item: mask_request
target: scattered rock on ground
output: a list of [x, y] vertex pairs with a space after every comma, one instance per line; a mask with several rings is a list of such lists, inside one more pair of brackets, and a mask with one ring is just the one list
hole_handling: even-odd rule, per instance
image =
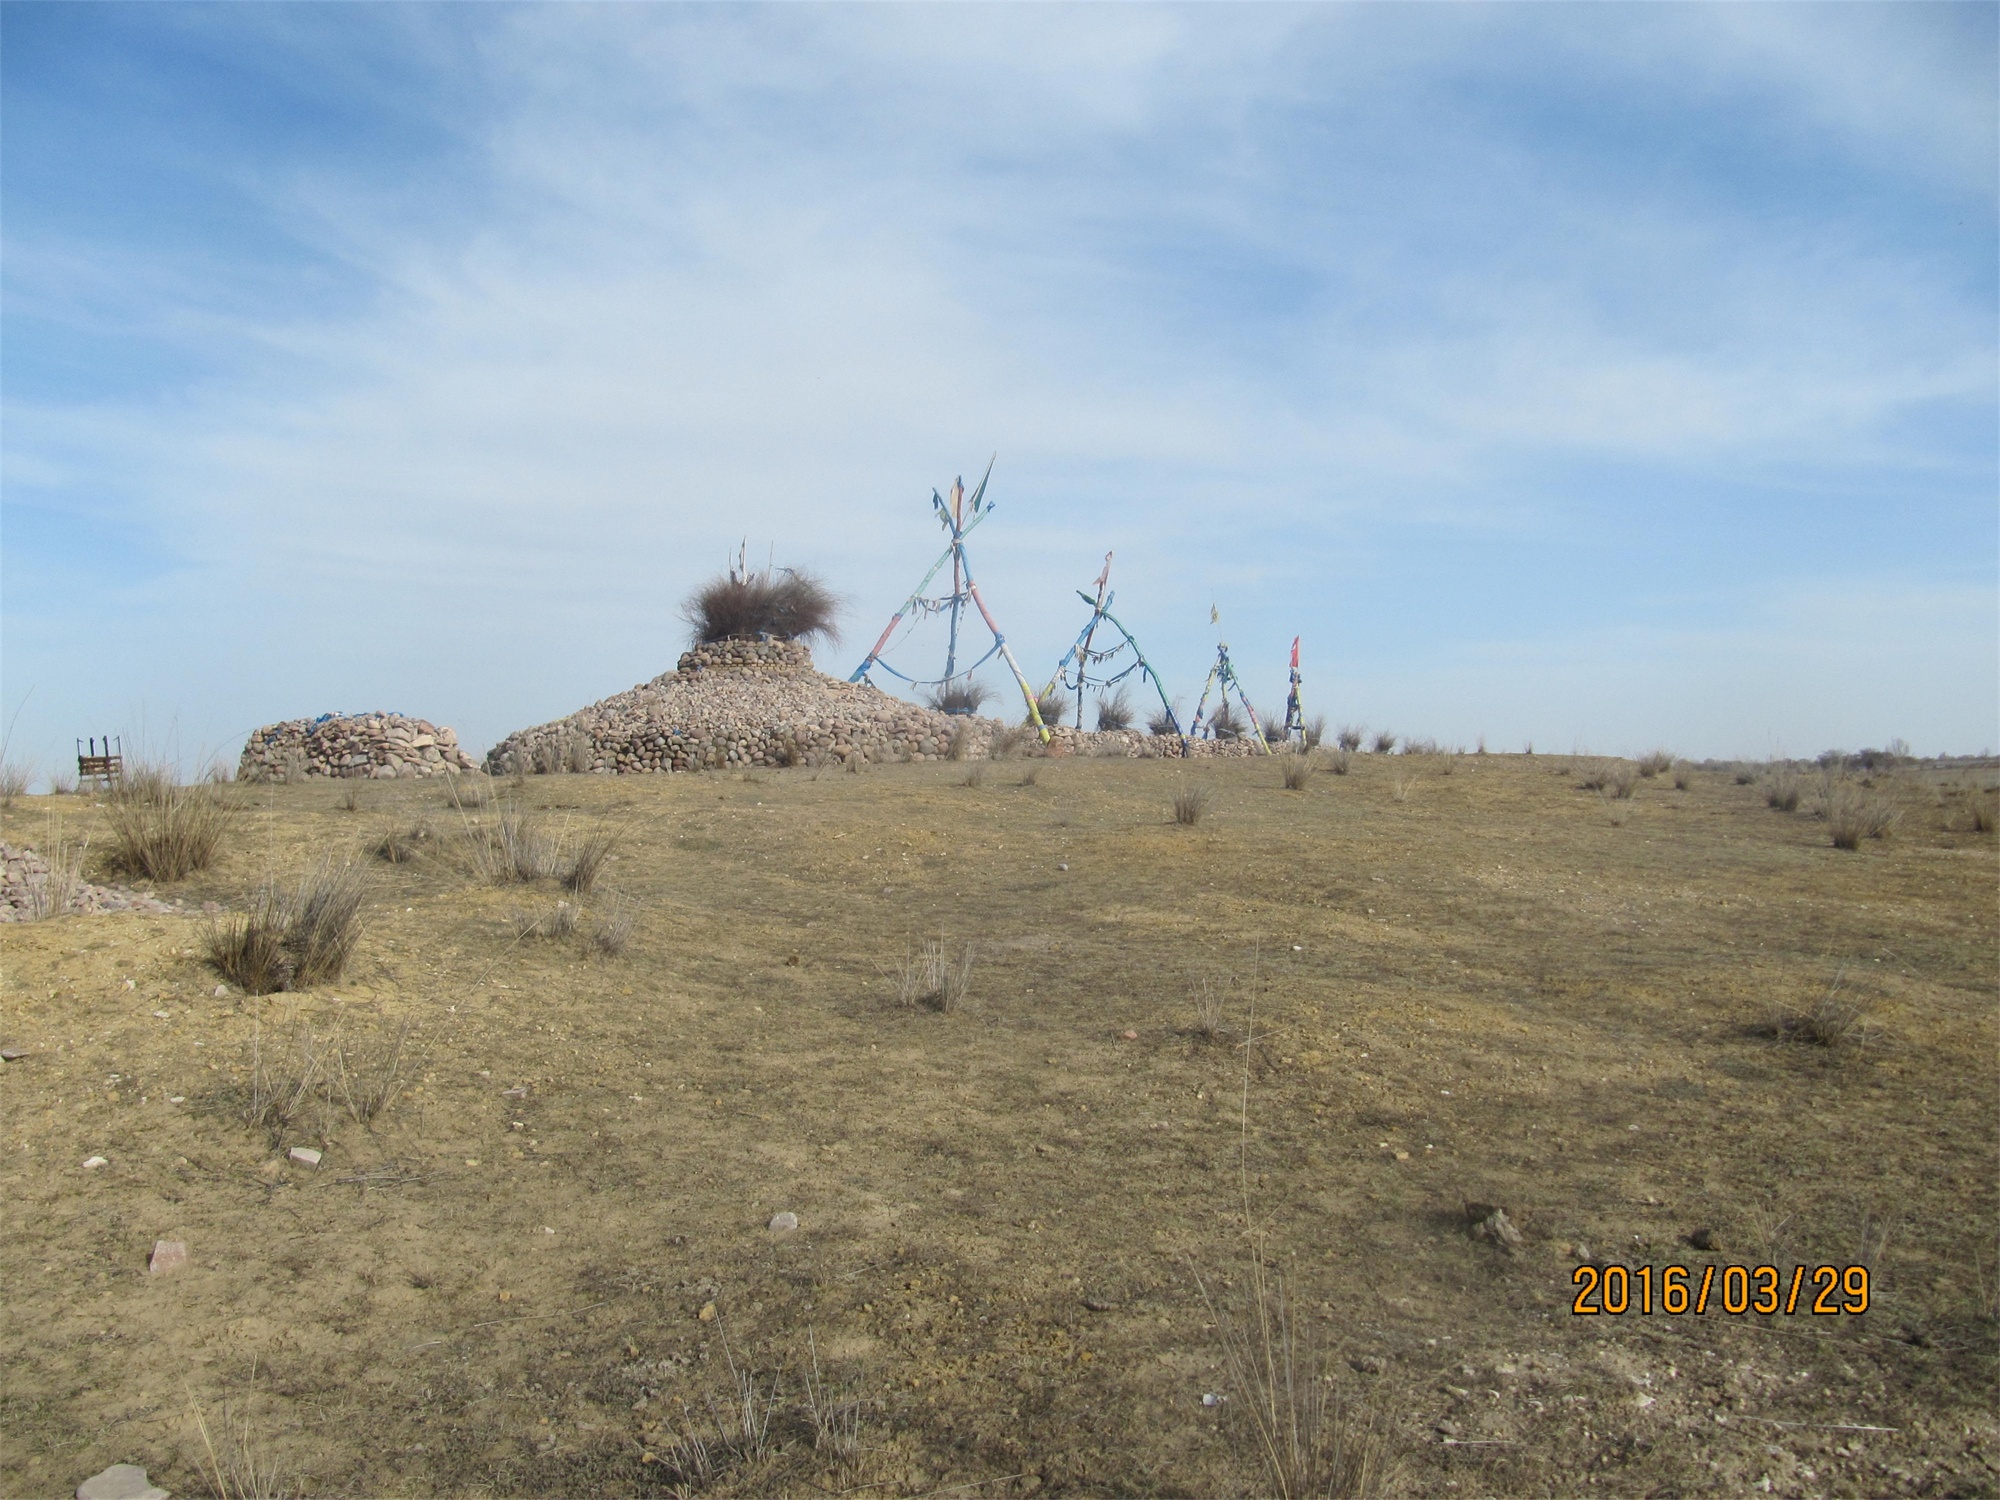
[[188, 1260], [187, 1246], [183, 1241], [157, 1240], [149, 1259], [148, 1272], [154, 1275], [164, 1274], [184, 1266]]
[[74, 1491], [76, 1500], [170, 1500], [169, 1493], [151, 1483], [145, 1469], [139, 1465], [121, 1463], [114, 1465], [83, 1481]]
[[773, 1215], [769, 1223], [769, 1229], [774, 1234], [786, 1234], [797, 1230], [799, 1226], [798, 1216], [790, 1211], [782, 1211]]
[[60, 912], [50, 909], [53, 899], [49, 894], [50, 867], [44, 857], [31, 847], [15, 847], [0, 842], [0, 922], [35, 920], [40, 917], [74, 913], [96, 913], [126, 911], [163, 913], [177, 908], [148, 895], [118, 887], [104, 887], [79, 882]]

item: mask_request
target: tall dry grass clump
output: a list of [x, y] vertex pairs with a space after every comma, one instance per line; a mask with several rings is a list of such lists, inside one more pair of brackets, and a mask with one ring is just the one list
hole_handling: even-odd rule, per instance
[[1127, 731], [1133, 723], [1134, 712], [1129, 691], [1122, 685], [1113, 693], [1100, 695], [1097, 710], [1097, 729], [1101, 732]]
[[1641, 778], [1651, 779], [1671, 769], [1675, 761], [1674, 754], [1662, 748], [1649, 753], [1636, 762], [1637, 773]]
[[1774, 769], [1765, 790], [1765, 799], [1768, 806], [1777, 811], [1791, 813], [1796, 811], [1800, 803], [1802, 792], [1800, 779], [1790, 766], [1781, 766]]
[[1613, 760], [1599, 763], [1586, 772], [1580, 784], [1585, 789], [1597, 791], [1609, 798], [1623, 800], [1633, 797], [1640, 773], [1637, 767], [1624, 761]]
[[112, 863], [127, 873], [161, 882], [177, 881], [210, 865], [242, 805], [238, 795], [221, 783], [211, 781], [189, 786], [180, 784], [172, 767], [163, 762], [142, 762], [128, 766], [124, 779], [113, 790], [106, 808], [113, 843]]
[[1896, 808], [1886, 799], [1868, 793], [1843, 782], [1832, 787], [1825, 797], [1825, 811], [1834, 848], [1851, 851], [1857, 850], [1863, 838], [1885, 838], [1897, 820]]
[[936, 711], [954, 715], [973, 715], [994, 698], [994, 691], [985, 684], [968, 679], [943, 684], [925, 695], [926, 705]]
[[1316, 764], [1302, 749], [1284, 757], [1281, 772], [1284, 789], [1291, 791], [1301, 791], [1306, 788]]
[[1844, 988], [1844, 966], [1826, 989], [1808, 1003], [1789, 1008], [1781, 1012], [1769, 1028], [1780, 1039], [1839, 1053], [1859, 1050], [1875, 1038], [1873, 1003]]
[[1358, 725], [1344, 725], [1338, 730], [1337, 743], [1339, 748], [1352, 753], [1360, 750], [1364, 741], [1365, 729]]
[[724, 577], [710, 582], [685, 601], [682, 614], [691, 627], [696, 645], [736, 638], [772, 638], [781, 640], [838, 639], [836, 624], [840, 600], [812, 573], [790, 569], [748, 570], [739, 560]]
[[352, 860], [329, 856], [310, 868], [293, 891], [283, 893], [269, 881], [259, 889], [248, 911], [215, 918], [204, 935], [204, 957], [230, 982], [251, 995], [305, 988], [339, 979], [352, 956], [361, 932], [360, 911], [368, 890], [362, 871]]
[[0, 763], [0, 802], [11, 804], [13, 800], [25, 794], [34, 777], [34, 768], [24, 763], [7, 761]]
[[1388, 754], [1393, 752], [1398, 742], [1398, 735], [1387, 731], [1380, 731], [1374, 737], [1372, 743], [1372, 751], [1377, 754]]
[[1051, 689], [1041, 694], [1036, 701], [1036, 711], [1043, 725], [1054, 727], [1062, 722], [1070, 707], [1070, 700], [1061, 690]]
[[1690, 790], [1694, 782], [1695, 769], [1689, 762], [1681, 761], [1674, 766], [1672, 779], [1675, 789], [1683, 791]]
[[1334, 1361], [1297, 1305], [1285, 1275], [1267, 1269], [1254, 1244], [1240, 1306], [1224, 1306], [1197, 1272], [1196, 1280], [1217, 1329], [1235, 1421], [1247, 1423], [1271, 1493], [1283, 1500], [1361, 1500], [1381, 1494], [1390, 1474], [1386, 1431], [1373, 1412], [1364, 1412], [1342, 1396], [1334, 1375]]
[[342, 1118], [367, 1127], [393, 1104], [405, 1087], [409, 1060], [409, 1023], [405, 1023], [389, 1036], [365, 1041], [344, 1039], [340, 1033], [320, 1034], [307, 1022], [265, 1030], [260, 1023], [253, 1031], [248, 1082], [237, 1112], [245, 1124], [266, 1131], [275, 1146], [295, 1131], [314, 1139], [329, 1140]]
[[968, 992], [973, 966], [973, 953], [969, 944], [958, 959], [951, 958], [944, 939], [926, 940], [919, 952], [905, 959], [896, 974], [897, 996], [899, 1005], [947, 1013], [959, 1010]]
[[51, 813], [45, 821], [45, 830], [38, 852], [47, 868], [45, 873], [28, 879], [26, 914], [29, 920], [39, 921], [67, 913], [71, 910], [83, 885], [83, 871], [89, 844], [88, 834], [80, 843], [71, 843], [65, 835], [61, 818]]
[[1348, 775], [1351, 769], [1352, 751], [1343, 745], [1324, 755], [1323, 763], [1325, 768], [1335, 775]]
[[1175, 713], [1164, 708], [1148, 717], [1147, 730], [1149, 734], [1156, 736], [1167, 736], [1179, 734], [1180, 730]]
[[1211, 790], [1205, 785], [1184, 785], [1176, 790], [1172, 804], [1174, 822], [1186, 826], [1197, 825], [1208, 809], [1212, 798]]
[[264, 1436], [245, 1410], [234, 1410], [225, 1402], [212, 1429], [206, 1413], [190, 1389], [188, 1399], [203, 1452], [196, 1455], [196, 1467], [215, 1500], [288, 1500], [302, 1492], [294, 1480], [288, 1477], [276, 1458], [267, 1454]]

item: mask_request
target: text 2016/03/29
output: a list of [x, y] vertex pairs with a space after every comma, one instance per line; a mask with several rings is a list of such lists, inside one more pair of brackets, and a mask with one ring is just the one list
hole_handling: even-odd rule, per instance
[[1809, 1313], [1822, 1316], [1861, 1315], [1868, 1311], [1870, 1294], [1869, 1269], [1864, 1265], [1793, 1267], [1788, 1276], [1775, 1265], [1709, 1265], [1696, 1270], [1680, 1265], [1665, 1266], [1583, 1265], [1576, 1267], [1572, 1279], [1576, 1292], [1570, 1311], [1578, 1316], [1706, 1313], [1714, 1307], [1730, 1315]]

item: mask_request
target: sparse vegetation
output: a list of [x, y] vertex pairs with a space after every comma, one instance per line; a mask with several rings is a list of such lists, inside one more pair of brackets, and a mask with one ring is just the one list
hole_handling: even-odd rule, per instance
[[1325, 756], [1324, 763], [1327, 769], [1335, 775], [1348, 775], [1351, 768], [1352, 750], [1343, 744]]
[[1302, 725], [1302, 738], [1305, 749], [1310, 750], [1318, 748], [1324, 742], [1327, 725], [1325, 715], [1316, 715]]
[[599, 915], [591, 931], [590, 940], [594, 949], [605, 957], [621, 956], [629, 945], [635, 926], [635, 914], [622, 897], [613, 896], [607, 910]]
[[838, 639], [835, 623], [840, 602], [815, 575], [793, 569], [748, 570], [739, 560], [724, 577], [705, 585], [686, 601], [682, 609], [697, 645], [735, 638], [793, 640]]
[[1043, 725], [1053, 727], [1062, 723], [1069, 709], [1070, 701], [1066, 694], [1057, 689], [1050, 689], [1037, 698], [1036, 711]]
[[1193, 981], [1193, 1017], [1189, 1034], [1198, 1040], [1209, 1043], [1218, 1043], [1231, 1040], [1234, 1034], [1226, 1023], [1225, 992], [1223, 986], [1206, 976], [1200, 976]]
[[1204, 784], [1186, 784], [1177, 789], [1172, 804], [1174, 821], [1180, 825], [1191, 826], [1197, 825], [1208, 809], [1211, 799], [1211, 790]]
[[1229, 741], [1241, 738], [1245, 732], [1245, 725], [1225, 697], [1219, 704], [1208, 720], [1208, 729], [1211, 737], [1217, 740]]
[[1622, 800], [1632, 798], [1636, 789], [1639, 772], [1631, 763], [1617, 760], [1600, 762], [1586, 770], [1580, 784], [1584, 789], [1598, 791], [1608, 797]]
[[418, 823], [403, 829], [389, 831], [375, 847], [377, 857], [392, 865], [408, 864], [428, 853], [435, 847], [435, 836], [429, 825]]
[[132, 766], [107, 803], [107, 820], [114, 844], [111, 862], [123, 872], [163, 882], [174, 882], [211, 865], [242, 804], [235, 793], [214, 783], [182, 787], [168, 764], [143, 762]]
[[1676, 764], [1673, 770], [1673, 785], [1677, 790], [1686, 791], [1691, 789], [1694, 783], [1695, 769], [1689, 762], [1681, 761]]
[[486, 807], [493, 799], [491, 781], [483, 775], [475, 773], [464, 774], [448, 772], [444, 777], [446, 800], [453, 808], [463, 811], [475, 811]]
[[1315, 762], [1302, 750], [1283, 756], [1281, 773], [1284, 789], [1292, 791], [1302, 791], [1307, 787]]
[[940, 1013], [950, 1013], [959, 1009], [968, 993], [973, 966], [973, 952], [967, 945], [958, 959], [951, 958], [944, 939], [927, 940], [917, 953], [905, 959], [896, 975], [897, 1002], [904, 1007], [928, 1009]]
[[1179, 729], [1174, 716], [1163, 709], [1148, 717], [1147, 728], [1149, 733], [1156, 736], [1167, 736], [1179, 733]]
[[1373, 752], [1377, 754], [1388, 754], [1394, 751], [1398, 742], [1398, 735], [1387, 731], [1382, 731], [1375, 735], [1372, 744]]
[[611, 856], [618, 840], [617, 830], [602, 824], [596, 824], [586, 828], [572, 840], [558, 857], [559, 878], [563, 887], [578, 895], [588, 895], [595, 886]]
[[322, 1141], [330, 1139], [342, 1118], [367, 1127], [383, 1114], [404, 1091], [410, 1028], [406, 1023], [386, 1038], [347, 1042], [339, 1033], [321, 1034], [305, 1021], [267, 1031], [260, 1023], [253, 1031], [247, 1090], [237, 1112], [245, 1124], [266, 1131], [275, 1147], [295, 1130]]
[[367, 887], [359, 868], [351, 860], [328, 856], [311, 867], [293, 891], [282, 894], [272, 882], [260, 887], [247, 912], [223, 915], [210, 922], [204, 937], [205, 957], [226, 979], [251, 995], [310, 987], [340, 978], [360, 937], [360, 911]]
[[960, 779], [960, 785], [973, 789], [977, 789], [983, 786], [985, 773], [983, 766], [975, 764], [968, 769]]
[[47, 779], [49, 794], [53, 796], [67, 796], [74, 795], [78, 788], [78, 779], [73, 773], [58, 771], [50, 774]]
[[345, 791], [340, 804], [343, 809], [351, 813], [358, 812], [360, 807], [358, 788], [350, 784]]
[[1651, 779], [1671, 769], [1676, 761], [1672, 753], [1664, 749], [1656, 749], [1638, 760], [1636, 764], [1638, 775], [1643, 778]]
[[1342, 725], [1337, 734], [1338, 747], [1351, 753], [1359, 751], [1364, 741], [1365, 731], [1363, 725]]
[[1799, 778], [1789, 766], [1779, 766], [1773, 770], [1765, 792], [1765, 799], [1768, 806], [1777, 811], [1787, 813], [1795, 812], [1800, 804], [1802, 792]]
[[211, 1429], [206, 1412], [190, 1390], [188, 1400], [202, 1448], [195, 1463], [214, 1500], [289, 1500], [300, 1492], [289, 1480], [275, 1457], [268, 1456], [266, 1440], [244, 1408], [232, 1409], [227, 1402], [222, 1405], [215, 1427]]
[[1399, 803], [1408, 802], [1415, 789], [1418, 778], [1412, 773], [1407, 773], [1399, 770], [1391, 776], [1391, 795], [1393, 800]]
[[510, 913], [509, 919], [517, 940], [540, 940], [565, 941], [576, 934], [580, 921], [580, 911], [577, 905], [566, 900], [559, 900], [544, 910], [517, 909]]
[[27, 915], [30, 920], [43, 920], [67, 913], [74, 904], [83, 882], [83, 870], [89, 842], [88, 835], [79, 843], [72, 844], [66, 837], [60, 818], [50, 814], [45, 823], [45, 829], [38, 852], [47, 867], [46, 875], [30, 880], [27, 892]]
[[1783, 1011], [1772, 1025], [1772, 1032], [1783, 1040], [1840, 1052], [1862, 1047], [1874, 1038], [1873, 1004], [1853, 994], [1844, 985], [1844, 966], [1825, 990], [1807, 1004]]

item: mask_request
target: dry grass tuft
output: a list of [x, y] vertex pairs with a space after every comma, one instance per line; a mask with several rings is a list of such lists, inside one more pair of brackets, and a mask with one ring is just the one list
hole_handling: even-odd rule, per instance
[[934, 710], [955, 715], [973, 715], [994, 698], [994, 691], [983, 683], [967, 680], [945, 684], [925, 695], [925, 704]]
[[1580, 784], [1585, 789], [1597, 791], [1609, 797], [1624, 800], [1633, 796], [1640, 772], [1630, 763], [1614, 760], [1599, 763], [1586, 772]]
[[1234, 1033], [1225, 1020], [1225, 995], [1222, 987], [1206, 976], [1195, 978], [1192, 998], [1194, 1014], [1189, 1033], [1193, 1038], [1206, 1043], [1222, 1043], [1234, 1040]]
[[1067, 695], [1058, 690], [1051, 689], [1043, 693], [1036, 701], [1036, 710], [1043, 725], [1053, 727], [1063, 722], [1070, 705]]
[[392, 866], [412, 863], [435, 847], [435, 835], [428, 825], [419, 823], [402, 830], [393, 830], [386, 834], [375, 848], [376, 856]]
[[1779, 812], [1790, 813], [1797, 811], [1801, 798], [1801, 784], [1797, 775], [1788, 765], [1774, 770], [1765, 792], [1766, 805]]
[[1170, 736], [1180, 733], [1175, 716], [1163, 709], [1149, 717], [1147, 724], [1148, 733], [1157, 736]]
[[1968, 800], [1966, 819], [1966, 830], [1973, 833], [1992, 834], [2000, 825], [2000, 808], [1994, 803], [1976, 794]]
[[1391, 795], [1393, 800], [1399, 803], [1408, 802], [1416, 787], [1418, 778], [1413, 774], [1408, 774], [1399, 771], [1391, 777]]
[[579, 895], [587, 895], [594, 888], [618, 841], [617, 830], [598, 824], [585, 829], [558, 860], [560, 883], [567, 889]]
[[260, 1024], [252, 1033], [248, 1091], [237, 1113], [246, 1125], [267, 1131], [275, 1148], [294, 1130], [321, 1141], [329, 1140], [342, 1117], [366, 1127], [387, 1110], [403, 1090], [409, 1055], [407, 1022], [388, 1038], [371, 1043], [343, 1042], [338, 1033], [323, 1036], [301, 1021], [268, 1037]]
[[727, 575], [704, 586], [683, 604], [683, 616], [692, 628], [695, 644], [711, 643], [727, 639], [768, 637], [782, 640], [839, 639], [835, 625], [840, 602], [814, 574], [788, 569], [753, 571], [732, 566]]
[[1398, 735], [1387, 731], [1382, 731], [1375, 735], [1372, 744], [1372, 751], [1377, 754], [1388, 754], [1393, 752], [1398, 742]]
[[237, 795], [214, 783], [183, 787], [165, 763], [134, 765], [108, 802], [107, 817], [114, 843], [113, 864], [127, 873], [163, 882], [179, 880], [210, 865], [242, 804]]
[[1371, 1413], [1364, 1414], [1342, 1399], [1333, 1372], [1333, 1361], [1294, 1302], [1285, 1275], [1268, 1270], [1254, 1245], [1240, 1309], [1221, 1305], [1197, 1272], [1196, 1280], [1218, 1331], [1235, 1419], [1249, 1424], [1271, 1493], [1283, 1500], [1359, 1500], [1380, 1494], [1390, 1475], [1386, 1427]]
[[1124, 731], [1130, 728], [1134, 718], [1134, 712], [1129, 691], [1122, 684], [1115, 693], [1099, 695], [1096, 726], [1099, 731]]
[[1211, 789], [1205, 785], [1182, 785], [1175, 793], [1172, 806], [1174, 820], [1178, 825], [1193, 826], [1197, 824], [1208, 809], [1212, 798]]
[[1681, 761], [1676, 764], [1673, 770], [1673, 785], [1677, 790], [1686, 791], [1691, 789], [1694, 783], [1695, 768], [1689, 762]]
[[1218, 740], [1231, 741], [1241, 738], [1247, 730], [1247, 724], [1239, 718], [1229, 702], [1225, 697], [1208, 720], [1208, 729], [1211, 737]]
[[995, 760], [1008, 760], [1020, 753], [1035, 738], [1033, 729], [1024, 724], [1005, 728], [994, 733], [988, 743], [988, 758]]
[[856, 1456], [861, 1452], [861, 1430], [865, 1401], [848, 1386], [831, 1382], [822, 1371], [817, 1357], [816, 1338], [808, 1327], [809, 1363], [802, 1375], [805, 1413], [812, 1427], [815, 1450], [845, 1458]]
[[9, 761], [0, 763], [0, 800], [10, 804], [15, 799], [24, 795], [34, 778], [34, 768], [24, 763]]
[[1343, 776], [1349, 774], [1351, 767], [1352, 751], [1344, 745], [1326, 754], [1322, 762], [1325, 768], [1333, 774]]
[[196, 1466], [215, 1500], [288, 1500], [302, 1492], [296, 1483], [288, 1480], [275, 1458], [266, 1458], [263, 1439], [246, 1411], [234, 1411], [224, 1402], [213, 1430], [203, 1409], [190, 1389], [187, 1396], [203, 1451], [196, 1456]]
[[1344, 725], [1338, 730], [1337, 743], [1339, 748], [1349, 752], [1355, 752], [1360, 750], [1364, 741], [1365, 731], [1364, 726], [1354, 725]]
[[1844, 783], [1833, 786], [1825, 797], [1825, 811], [1834, 848], [1852, 851], [1857, 850], [1863, 838], [1885, 838], [1897, 820], [1897, 810], [1887, 799], [1869, 794]]
[[449, 772], [444, 776], [446, 800], [455, 810], [470, 811], [482, 809], [494, 799], [491, 780], [482, 774]]
[[1316, 715], [1302, 725], [1302, 737], [1306, 750], [1317, 749], [1325, 740], [1327, 728], [1325, 715]]
[[360, 935], [359, 913], [368, 888], [359, 867], [350, 859], [327, 857], [311, 868], [291, 894], [282, 894], [269, 882], [259, 889], [248, 912], [226, 915], [210, 923], [204, 936], [205, 958], [228, 980], [251, 995], [288, 991], [338, 979], [351, 957]]
[[48, 868], [46, 875], [30, 879], [27, 892], [27, 915], [29, 920], [43, 920], [70, 912], [83, 882], [83, 870], [89, 844], [88, 836], [79, 844], [71, 844], [65, 836], [60, 818], [52, 814], [46, 819], [45, 832], [38, 851]]
[[1808, 1004], [1782, 1012], [1768, 1029], [1782, 1040], [1818, 1047], [1840, 1054], [1857, 1050], [1876, 1038], [1873, 1003], [1844, 989], [1844, 967], [1824, 992]]
[[1284, 789], [1291, 791], [1303, 791], [1307, 786], [1312, 772], [1315, 768], [1315, 762], [1306, 754], [1301, 751], [1284, 757], [1281, 773]]
[[898, 1003], [904, 1007], [928, 1009], [940, 1013], [952, 1013], [960, 1008], [968, 992], [973, 965], [973, 952], [968, 944], [959, 960], [951, 959], [944, 939], [927, 940], [919, 952], [906, 958], [895, 975]]
[[360, 811], [360, 802], [358, 788], [350, 785], [345, 791], [340, 803], [343, 810], [351, 813]]
[[559, 900], [550, 908], [543, 911], [514, 910], [508, 915], [517, 940], [566, 940], [574, 936], [578, 929], [581, 915], [579, 907], [567, 900]]
[[976, 789], [982, 786], [984, 782], [984, 767], [976, 764], [968, 769], [961, 778], [959, 784], [965, 787]]
[[1643, 778], [1651, 779], [1669, 770], [1674, 766], [1675, 758], [1672, 753], [1664, 749], [1657, 749], [1638, 760], [1636, 764], [1637, 773]]
[[600, 915], [592, 929], [590, 939], [592, 947], [603, 956], [612, 957], [620, 956], [628, 947], [635, 925], [635, 915], [621, 897], [614, 896], [607, 911]]

